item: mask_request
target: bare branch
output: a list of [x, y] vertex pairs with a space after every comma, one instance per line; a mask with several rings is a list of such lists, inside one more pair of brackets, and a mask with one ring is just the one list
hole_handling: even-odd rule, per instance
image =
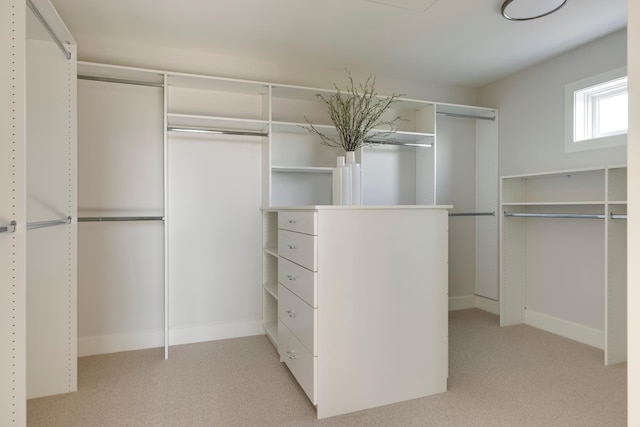
[[321, 94], [316, 94], [327, 106], [328, 113], [337, 131], [337, 138], [326, 134], [317, 129], [307, 117], [304, 118], [308, 124], [305, 128], [311, 133], [320, 137], [321, 143], [333, 147], [341, 147], [346, 151], [355, 151], [366, 143], [366, 138], [371, 134], [373, 129], [385, 128], [383, 132], [376, 132], [376, 136], [384, 136], [395, 132], [397, 121], [404, 120], [400, 115], [390, 120], [384, 120], [382, 116], [401, 96], [395, 94], [389, 97], [380, 97], [375, 91], [376, 78], [370, 74], [365, 82], [357, 86], [356, 85], [350, 72], [346, 70], [348, 77], [348, 86], [346, 91], [342, 91], [334, 84], [336, 92], [327, 98]]

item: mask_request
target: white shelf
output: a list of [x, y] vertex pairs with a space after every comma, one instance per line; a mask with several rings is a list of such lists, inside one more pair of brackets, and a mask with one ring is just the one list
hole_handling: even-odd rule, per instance
[[621, 205], [626, 206], [628, 202], [626, 201], [609, 201], [608, 204], [611, 205]]
[[169, 113], [167, 116], [168, 126], [203, 128], [225, 131], [224, 130], [240, 131], [259, 132], [268, 133], [268, 121], [264, 120], [260, 120], [236, 118], [219, 117], [213, 116], [185, 114]]
[[267, 322], [263, 324], [264, 328], [265, 331], [269, 339], [273, 342], [277, 349], [278, 337], [278, 331], [277, 322]]
[[278, 298], [278, 287], [277, 283], [267, 283], [264, 285], [264, 289], [277, 300]]
[[275, 257], [278, 257], [277, 248], [264, 248], [264, 251], [265, 253]]
[[294, 167], [284, 166], [272, 166], [272, 172], [281, 173], [301, 173], [324, 174], [328, 174], [332, 173], [332, 167], [306, 167], [298, 166]]
[[502, 206], [574, 206], [597, 205], [603, 205], [606, 203], [603, 201], [561, 201], [559, 202], [506, 202], [502, 203]]
[[240, 93], [244, 94], [267, 95], [269, 84], [256, 81], [250, 81], [228, 78], [176, 73], [169, 73], [167, 76], [168, 85], [174, 87], [212, 91]]
[[[398, 131], [390, 132], [385, 129], [374, 129], [368, 136], [371, 142], [383, 144], [406, 145], [415, 145], [419, 144], [432, 146], [434, 141], [434, 134], [430, 133], [403, 131]], [[312, 134], [306, 129], [310, 126], [306, 123], [284, 122], [272, 122], [272, 132], [278, 132], [302, 134]], [[313, 123], [315, 128], [329, 136], [337, 136], [337, 132], [334, 126], [330, 125], [317, 124]]]

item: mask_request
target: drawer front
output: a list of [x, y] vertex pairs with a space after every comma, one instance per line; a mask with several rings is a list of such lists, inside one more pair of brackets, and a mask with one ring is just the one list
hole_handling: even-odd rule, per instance
[[317, 307], [317, 296], [316, 287], [317, 273], [303, 267], [284, 258], [280, 257], [278, 260], [278, 282], [283, 285], [314, 308]]
[[316, 350], [314, 329], [316, 321], [316, 310], [283, 286], [279, 284], [278, 291], [278, 317], [281, 322], [285, 324], [288, 328], [300, 341], [312, 355], [316, 355]]
[[285, 211], [278, 211], [278, 228], [313, 235], [317, 235], [316, 220], [316, 212]]
[[316, 255], [317, 237], [309, 235], [283, 230], [278, 230], [278, 254], [283, 257], [289, 260], [313, 271], [317, 271]]
[[309, 398], [313, 404], [316, 404], [316, 386], [317, 358], [312, 356], [300, 342], [283, 323], [278, 321], [278, 347], [281, 359], [285, 363]]

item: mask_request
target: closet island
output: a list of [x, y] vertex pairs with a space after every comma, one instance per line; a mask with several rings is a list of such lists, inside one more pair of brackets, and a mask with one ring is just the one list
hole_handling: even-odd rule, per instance
[[448, 371], [448, 206], [317, 206], [264, 209], [264, 296], [265, 330], [285, 363], [311, 401], [316, 405], [318, 419], [421, 397], [446, 391]]

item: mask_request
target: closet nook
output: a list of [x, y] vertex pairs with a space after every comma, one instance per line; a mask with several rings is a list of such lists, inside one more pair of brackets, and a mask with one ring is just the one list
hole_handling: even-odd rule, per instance
[[609, 365], [626, 361], [626, 188], [626, 166], [609, 166], [600, 168], [561, 171], [501, 177], [501, 218], [500, 223], [501, 243], [501, 325], [529, 324], [599, 348], [604, 349], [604, 364]]

